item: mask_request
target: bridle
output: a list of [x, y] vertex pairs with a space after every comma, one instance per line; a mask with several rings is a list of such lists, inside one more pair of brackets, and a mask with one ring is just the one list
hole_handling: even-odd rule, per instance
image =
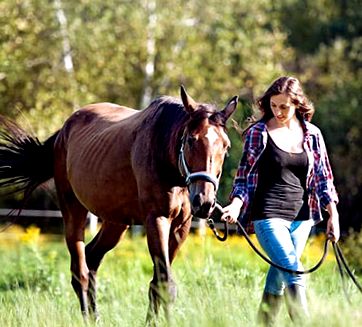
[[185, 182], [188, 188], [192, 183], [193, 183], [200, 180], [206, 181], [211, 183], [214, 185], [215, 191], [217, 191], [219, 184], [218, 178], [215, 176], [205, 171], [201, 171], [190, 173], [190, 171], [186, 162], [184, 151], [186, 136], [186, 132], [184, 132], [182, 137], [181, 140], [181, 145], [178, 157], [178, 168], [181, 175], [181, 176], [185, 178]]

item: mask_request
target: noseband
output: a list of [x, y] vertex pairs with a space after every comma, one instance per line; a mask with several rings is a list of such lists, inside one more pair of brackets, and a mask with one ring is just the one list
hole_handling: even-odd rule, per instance
[[202, 171], [191, 173], [190, 172], [185, 159], [184, 151], [185, 139], [186, 139], [185, 134], [184, 134], [182, 138], [182, 142], [178, 158], [178, 167], [181, 174], [185, 179], [186, 185], [188, 186], [197, 181], [200, 180], [206, 181], [211, 183], [214, 185], [215, 191], [218, 189], [219, 183], [218, 179], [214, 176], [206, 171]]

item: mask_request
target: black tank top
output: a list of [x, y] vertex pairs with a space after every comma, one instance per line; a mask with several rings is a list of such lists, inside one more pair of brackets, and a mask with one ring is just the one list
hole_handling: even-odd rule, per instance
[[269, 218], [282, 218], [288, 220], [305, 220], [309, 219], [309, 211], [306, 190], [306, 179], [308, 167], [308, 159], [307, 155], [304, 151], [300, 153], [290, 153], [279, 148], [268, 134], [268, 138], [266, 147], [259, 160], [258, 167], [258, 183], [252, 206], [252, 219], [257, 220]]

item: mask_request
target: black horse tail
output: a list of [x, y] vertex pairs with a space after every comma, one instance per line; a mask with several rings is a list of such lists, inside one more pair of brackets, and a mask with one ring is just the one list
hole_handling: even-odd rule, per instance
[[37, 137], [31, 135], [23, 130], [14, 122], [0, 115], [0, 187], [1, 193], [11, 194], [20, 192], [24, 194], [24, 200], [40, 185], [50, 179], [54, 176], [54, 143], [59, 131], [54, 134], [43, 143], [40, 142]]

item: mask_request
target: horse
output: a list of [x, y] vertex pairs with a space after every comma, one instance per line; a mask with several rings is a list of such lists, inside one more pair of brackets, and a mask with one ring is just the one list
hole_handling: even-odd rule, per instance
[[[237, 107], [238, 97], [232, 97], [221, 111], [211, 104], [197, 103], [187, 93], [182, 85], [180, 89], [181, 100], [167, 95], [154, 99], [146, 109], [138, 110], [110, 103], [97, 103], [86, 106], [73, 113], [65, 122], [62, 128], [42, 143], [34, 136], [29, 135], [14, 123], [2, 117], [0, 140], [0, 187], [10, 187], [28, 196], [37, 186], [54, 177], [59, 206], [63, 217], [66, 243], [70, 254], [71, 284], [78, 298], [83, 316], [98, 319], [96, 296], [96, 279], [97, 271], [105, 254], [117, 245], [132, 224], [144, 224], [149, 252], [153, 263], [153, 277], [149, 286], [149, 304], [146, 320], [156, 317], [163, 304], [167, 314], [169, 304], [176, 298], [176, 285], [172, 276], [171, 265], [179, 249], [189, 234], [192, 216], [207, 218], [214, 208], [223, 162], [230, 144], [226, 131], [226, 122]], [[97, 235], [86, 245], [84, 238], [88, 211], [99, 217], [102, 223]]]

